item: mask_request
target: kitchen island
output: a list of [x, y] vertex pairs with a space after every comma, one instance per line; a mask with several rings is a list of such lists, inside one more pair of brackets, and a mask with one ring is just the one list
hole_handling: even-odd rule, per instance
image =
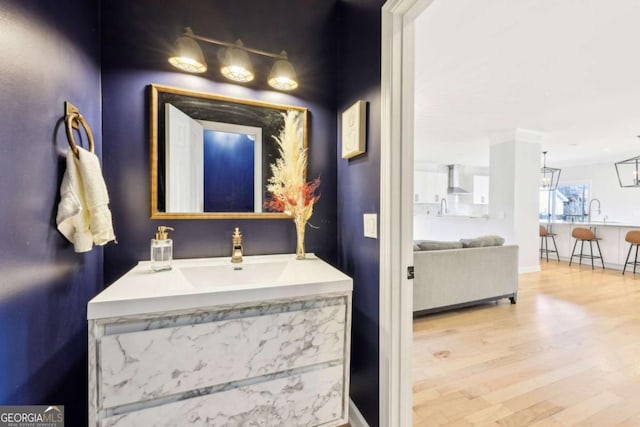
[[[555, 238], [558, 248], [558, 252], [561, 260], [569, 261], [575, 240], [571, 237], [571, 233], [574, 228], [579, 227], [591, 228], [599, 239], [599, 243], [606, 268], [622, 270], [626, 259], [629, 248], [629, 243], [625, 241], [625, 236], [628, 231], [640, 229], [640, 224], [634, 224], [611, 221], [574, 222], [560, 221], [540, 221], [540, 224], [545, 226], [552, 233], [556, 234]], [[590, 264], [590, 260], [583, 260], [583, 264], [586, 262]], [[585, 244], [585, 250], [588, 254], [588, 248]], [[594, 251], [597, 251], [595, 244]], [[579, 250], [579, 246], [575, 249]]]

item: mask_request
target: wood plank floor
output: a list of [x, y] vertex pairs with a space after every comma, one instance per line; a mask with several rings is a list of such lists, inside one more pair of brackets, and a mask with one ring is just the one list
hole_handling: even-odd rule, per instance
[[508, 300], [414, 319], [413, 370], [413, 426], [640, 426], [640, 276], [616, 271], [549, 262], [542, 264], [542, 272], [520, 275], [518, 303], [512, 306]]

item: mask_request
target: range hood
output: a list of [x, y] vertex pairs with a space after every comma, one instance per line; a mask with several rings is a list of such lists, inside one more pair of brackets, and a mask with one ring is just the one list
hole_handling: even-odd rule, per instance
[[448, 165], [448, 184], [447, 193], [456, 195], [467, 195], [472, 193], [464, 189], [459, 186], [459, 165]]

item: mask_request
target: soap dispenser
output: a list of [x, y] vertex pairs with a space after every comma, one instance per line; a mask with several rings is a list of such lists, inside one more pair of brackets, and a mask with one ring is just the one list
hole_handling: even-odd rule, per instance
[[166, 226], [158, 226], [158, 230], [155, 236], [155, 239], [151, 239], [150, 255], [151, 267], [154, 271], [159, 271], [170, 270], [172, 267], [172, 259], [173, 241], [169, 238], [167, 230], [174, 230], [173, 228]]

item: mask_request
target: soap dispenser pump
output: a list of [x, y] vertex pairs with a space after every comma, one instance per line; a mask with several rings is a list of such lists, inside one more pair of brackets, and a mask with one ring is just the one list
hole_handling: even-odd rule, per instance
[[151, 267], [154, 271], [160, 271], [171, 270], [172, 266], [172, 259], [173, 241], [169, 237], [167, 231], [170, 230], [175, 230], [171, 227], [165, 226], [159, 226], [154, 239], [151, 239], [150, 255]]

